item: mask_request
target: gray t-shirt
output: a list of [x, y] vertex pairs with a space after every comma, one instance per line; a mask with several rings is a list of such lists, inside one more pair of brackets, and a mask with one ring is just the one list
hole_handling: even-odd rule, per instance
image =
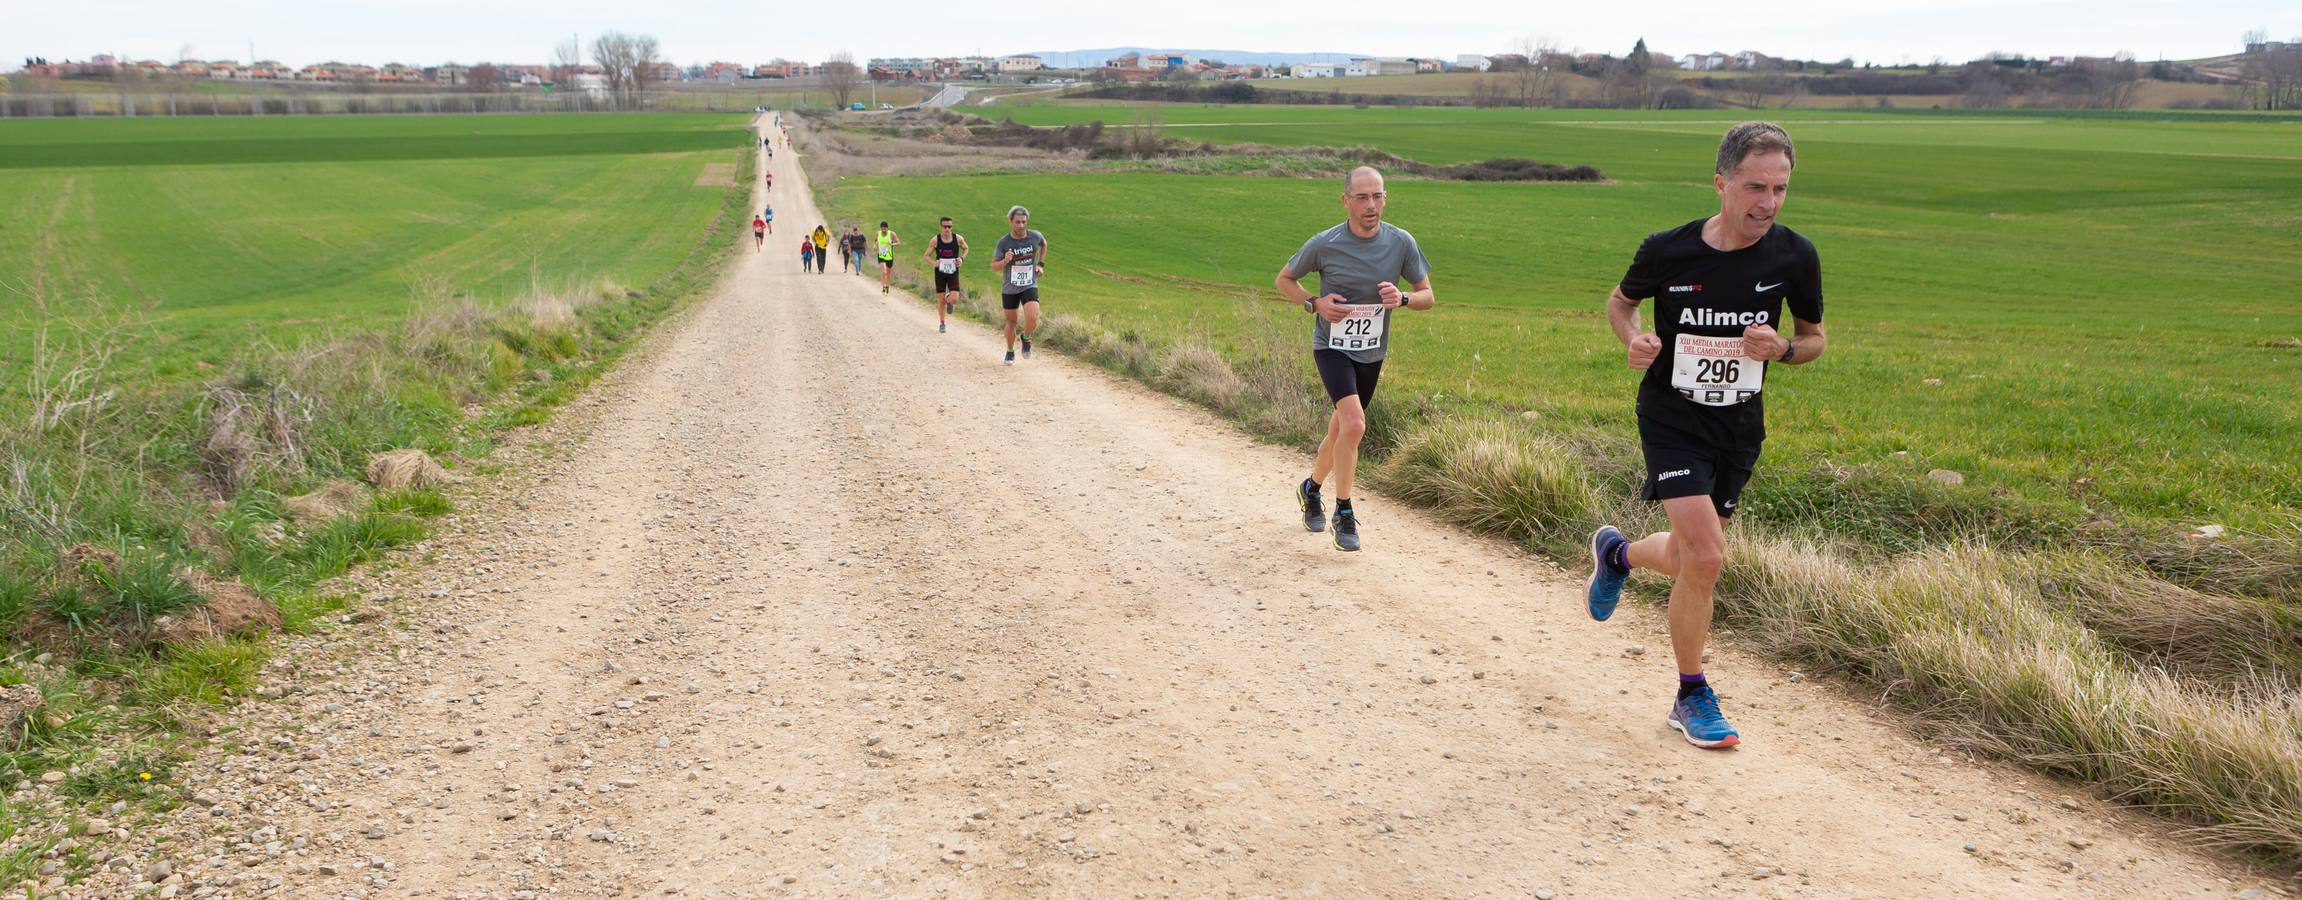
[[[1287, 271], [1300, 279], [1317, 272], [1321, 284], [1314, 296], [1334, 292], [1353, 305], [1381, 305], [1377, 285], [1388, 280], [1403, 293], [1428, 276], [1429, 265], [1412, 234], [1385, 222], [1373, 238], [1358, 238], [1345, 222], [1313, 236], [1288, 262]], [[1371, 363], [1384, 360], [1389, 343], [1390, 309], [1365, 319], [1350, 319], [1332, 328], [1325, 319], [1314, 316], [1314, 348], [1338, 350], [1356, 362]]]
[[[1002, 295], [1018, 294], [1037, 287], [1037, 269], [1045, 244], [1045, 237], [1035, 230], [1028, 230], [1023, 239], [1014, 238], [1011, 232], [1002, 235], [995, 244], [994, 258], [1014, 252], [1009, 267], [1001, 273]], [[1018, 277], [1027, 279], [1019, 282]]]

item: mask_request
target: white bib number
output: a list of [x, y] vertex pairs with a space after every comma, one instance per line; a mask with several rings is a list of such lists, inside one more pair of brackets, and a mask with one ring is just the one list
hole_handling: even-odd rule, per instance
[[1740, 337], [1715, 337], [1681, 334], [1675, 338], [1672, 385], [1683, 395], [1697, 403], [1712, 406], [1731, 406], [1756, 397], [1762, 389], [1765, 367], [1763, 362], [1744, 356], [1744, 340]]
[[1009, 269], [1009, 280], [1012, 285], [1026, 288], [1034, 286], [1037, 272], [1036, 265], [1032, 263], [1019, 261], [1012, 264]]
[[1387, 320], [1384, 315], [1385, 309], [1380, 305], [1352, 306], [1348, 317], [1340, 322], [1330, 324], [1327, 348], [1337, 350], [1368, 350], [1382, 347], [1384, 339]]
[[946, 274], [956, 273], [958, 266], [958, 260], [955, 258], [939, 259], [936, 264], [937, 271]]

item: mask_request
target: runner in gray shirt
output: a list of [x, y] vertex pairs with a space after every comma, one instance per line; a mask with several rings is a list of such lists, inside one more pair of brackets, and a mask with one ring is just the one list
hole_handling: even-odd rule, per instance
[[[1279, 272], [1275, 284], [1282, 295], [1315, 316], [1313, 361], [1334, 407], [1311, 477], [1296, 486], [1305, 529], [1315, 532], [1328, 528], [1320, 487], [1332, 475], [1336, 502], [1332, 536], [1338, 550], [1355, 551], [1361, 547], [1351, 496], [1359, 445], [1366, 427], [1366, 415], [1388, 350], [1392, 312], [1400, 306], [1425, 311], [1435, 303], [1427, 261], [1410, 233], [1381, 221], [1387, 198], [1382, 175], [1372, 167], [1360, 167], [1348, 174], [1342, 200], [1347, 216], [1345, 222], [1312, 237]], [[1315, 295], [1301, 285], [1301, 278], [1318, 273], [1322, 294]]]
[[1012, 229], [996, 242], [992, 267], [1000, 274], [1006, 348], [1005, 364], [1013, 365], [1016, 357], [1015, 345], [1018, 334], [1018, 311], [1022, 316], [1021, 330], [1022, 354], [1025, 359], [1031, 358], [1031, 339], [1039, 323], [1040, 300], [1038, 288], [1039, 278], [1043, 273], [1047, 242], [1042, 234], [1027, 227], [1030, 215], [1024, 206], [1011, 207], [1008, 217]]

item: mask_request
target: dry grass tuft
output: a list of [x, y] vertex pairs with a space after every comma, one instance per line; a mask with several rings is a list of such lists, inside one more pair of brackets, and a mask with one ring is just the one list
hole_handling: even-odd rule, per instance
[[1515, 420], [1447, 417], [1409, 431], [1374, 472], [1389, 493], [1434, 509], [1454, 522], [1527, 542], [1587, 528], [1606, 506], [1594, 480], [1575, 452], [1530, 426]]
[[366, 466], [365, 475], [370, 484], [380, 491], [399, 491], [411, 489], [429, 489], [443, 485], [453, 480], [451, 474], [423, 451], [414, 449], [401, 449], [378, 454]]
[[2057, 611], [2060, 601], [2039, 595], [2033, 560], [1974, 546], [1946, 547], [1864, 567], [1827, 548], [1794, 541], [1754, 539], [1733, 543], [1719, 598], [1722, 617], [1775, 654], [1807, 660], [1887, 688], [1891, 696], [1918, 711], [1933, 728], [1962, 743], [2056, 773], [2098, 784], [2113, 797], [2196, 823], [2190, 835], [2205, 843], [2302, 856], [2302, 712], [2292, 691], [2261, 683], [2236, 683], [2212, 692], [2183, 684], [2164, 671], [2136, 666], [2105, 636]]
[[370, 500], [367, 491], [360, 486], [349, 481], [331, 480], [311, 492], [281, 499], [281, 507], [291, 519], [301, 524], [312, 525], [342, 516], [364, 508]]

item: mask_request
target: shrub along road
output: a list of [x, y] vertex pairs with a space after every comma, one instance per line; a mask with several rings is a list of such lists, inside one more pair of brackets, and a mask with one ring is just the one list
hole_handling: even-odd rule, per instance
[[536, 437], [545, 451], [498, 484], [477, 488], [452, 526], [394, 570], [363, 574], [383, 620], [294, 644], [266, 679], [284, 699], [250, 702], [187, 774], [188, 805], [173, 819], [131, 826], [169, 841], [75, 889], [106, 896], [164, 859], [174, 883], [310, 896], [895, 895], [1124, 895], [1657, 896], [1667, 894], [2226, 896], [2246, 885], [2237, 868], [2180, 849], [2164, 828], [2055, 783], [1916, 743], [1857, 700], [1727, 647], [1713, 663], [1748, 739], [1737, 753], [1696, 751], [1664, 727], [1668, 648], [1655, 610], [1631, 608], [1606, 627], [1586, 621], [1570, 577], [1516, 549], [1459, 532], [1377, 496], [1367, 504], [1369, 552], [1344, 556], [1300, 529], [1287, 490], [1308, 463], [1299, 453], [1254, 443], [1211, 415], [1062, 358], [999, 366], [997, 334], [966, 323], [941, 336], [927, 307], [839, 273], [801, 275], [789, 245], [818, 215], [788, 152], [774, 160], [779, 231], [767, 253], [741, 256], [719, 288]]

